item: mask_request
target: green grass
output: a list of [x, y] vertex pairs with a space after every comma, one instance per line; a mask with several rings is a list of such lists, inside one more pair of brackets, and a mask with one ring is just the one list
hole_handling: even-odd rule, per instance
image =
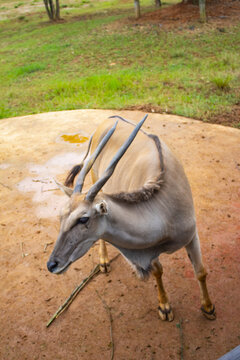
[[228, 76], [218, 77], [214, 77], [211, 81], [218, 89], [223, 90], [229, 90], [230, 88], [231, 76], [227, 75]]
[[22, 65], [24, 66], [15, 67], [8, 72], [8, 75], [9, 79], [14, 78], [21, 76], [23, 77], [35, 72], [45, 70], [46, 66], [44, 64], [38, 63], [30, 63], [32, 64]]
[[21, 2], [19, 3], [15, 5], [14, 4], [14, 8], [17, 8], [25, 4]]
[[[75, 1], [66, 0], [62, 2], [61, 13], [66, 22], [51, 25], [47, 20], [47, 16], [40, 0], [28, 1], [33, 13], [25, 13], [22, 20], [18, 20], [20, 13], [17, 11], [26, 5], [27, 0], [21, 3], [9, 0], [6, 19], [0, 20], [0, 77], [1, 81], [0, 94], [0, 118], [49, 111], [83, 108], [107, 108], [118, 109], [147, 104], [160, 108], [164, 111], [184, 116], [207, 120], [214, 114], [230, 111], [232, 106], [239, 102], [240, 84], [240, 26], [229, 28], [223, 33], [215, 29], [196, 24], [196, 31], [164, 31], [157, 25], [134, 26], [123, 24], [124, 18], [134, 15], [132, 1], [122, 2], [115, 0], [98, 2], [93, 0]], [[145, 0], [142, 3], [142, 12], [153, 10]], [[5, 2], [0, 0], [0, 8], [4, 8]]]

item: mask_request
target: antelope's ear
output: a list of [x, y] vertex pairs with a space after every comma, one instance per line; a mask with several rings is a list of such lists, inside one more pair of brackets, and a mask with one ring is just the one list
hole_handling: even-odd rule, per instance
[[62, 192], [64, 192], [68, 197], [72, 197], [71, 196], [73, 192], [73, 189], [70, 188], [60, 183], [55, 179], [54, 180], [56, 184]]
[[108, 207], [106, 201], [102, 200], [102, 201], [96, 204], [95, 206], [95, 210], [101, 215], [106, 215], [108, 212]]

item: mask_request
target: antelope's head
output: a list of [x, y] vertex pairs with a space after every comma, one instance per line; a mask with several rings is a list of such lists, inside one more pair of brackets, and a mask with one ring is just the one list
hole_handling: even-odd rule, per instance
[[121, 147], [113, 158], [102, 176], [90, 189], [87, 194], [83, 194], [82, 190], [85, 177], [92, 167], [98, 156], [116, 129], [117, 123], [107, 132], [92, 155], [84, 164], [78, 176], [74, 189], [58, 184], [59, 186], [70, 198], [67, 205], [62, 209], [60, 217], [60, 230], [59, 235], [52, 253], [47, 264], [48, 270], [53, 273], [59, 274], [67, 270], [71, 263], [82, 257], [98, 239], [103, 236], [106, 225], [106, 216], [108, 212], [107, 204], [103, 197], [99, 192], [112, 174], [117, 164], [128, 148], [134, 139], [147, 117], [147, 114], [136, 126], [127, 140]]
[[60, 216], [60, 232], [53, 251], [47, 264], [48, 270], [53, 273], [59, 274], [65, 271], [70, 265], [72, 263], [83, 256], [98, 239], [100, 238], [104, 231], [104, 226], [105, 224], [104, 217], [107, 213], [107, 205], [105, 201], [98, 197], [97, 197], [96, 201], [90, 202], [86, 200], [83, 194], [73, 194], [66, 205], [62, 210]]

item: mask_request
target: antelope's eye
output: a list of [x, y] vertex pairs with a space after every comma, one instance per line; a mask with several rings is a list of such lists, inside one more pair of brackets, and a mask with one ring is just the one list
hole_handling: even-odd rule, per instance
[[77, 220], [77, 224], [86, 224], [88, 222], [89, 218], [90, 217], [82, 217]]

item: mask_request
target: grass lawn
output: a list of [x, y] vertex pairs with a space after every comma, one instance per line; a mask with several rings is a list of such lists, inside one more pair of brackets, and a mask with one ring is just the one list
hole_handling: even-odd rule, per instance
[[[143, 106], [149, 106], [156, 110], [209, 121], [215, 115], [230, 112], [233, 107], [240, 102], [240, 24], [225, 29], [220, 32], [218, 28], [196, 23], [193, 31], [188, 28], [169, 30], [163, 29], [157, 24], [134, 26], [134, 21], [130, 24], [124, 20], [133, 16], [133, 2], [129, 0], [122, 1], [116, 0], [106, 1], [94, 0], [61, 0], [61, 15], [65, 21], [55, 24], [49, 23], [42, 0], [0, 1], [0, 118], [51, 111], [86, 108], [119, 109]], [[149, 1], [143, 0], [141, 4], [143, 13], [155, 10]], [[240, 126], [240, 121], [234, 125]]]

